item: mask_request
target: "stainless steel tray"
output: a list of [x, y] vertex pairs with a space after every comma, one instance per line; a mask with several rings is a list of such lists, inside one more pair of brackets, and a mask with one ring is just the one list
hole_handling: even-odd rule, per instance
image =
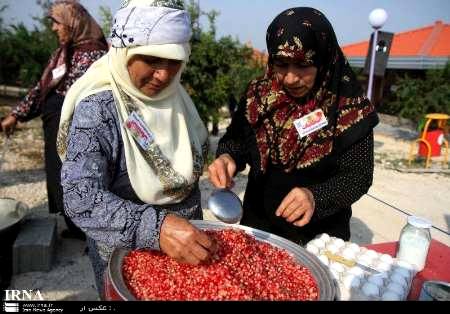
[[[252, 235], [258, 240], [269, 243], [274, 246], [287, 250], [296, 260], [300, 264], [308, 268], [311, 272], [319, 288], [319, 301], [328, 301], [339, 300], [339, 289], [327, 268], [322, 265], [318, 258], [308, 252], [300, 246], [290, 241], [275, 235], [249, 227], [238, 225], [228, 225], [220, 222], [206, 221], [190, 221], [197, 227], [204, 230], [220, 230], [232, 228], [245, 231], [247, 233]], [[122, 264], [124, 257], [128, 254], [130, 250], [122, 249], [115, 249], [111, 255], [108, 267], [108, 275], [115, 292], [124, 300], [135, 301], [136, 299], [128, 289], [122, 275]]]

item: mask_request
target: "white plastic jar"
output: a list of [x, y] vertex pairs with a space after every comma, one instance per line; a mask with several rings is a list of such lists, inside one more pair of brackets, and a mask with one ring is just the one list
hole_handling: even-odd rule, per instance
[[419, 217], [409, 216], [407, 225], [402, 230], [400, 235], [399, 248], [397, 258], [413, 265], [418, 273], [424, 269], [431, 241], [430, 229], [433, 225], [427, 220]]

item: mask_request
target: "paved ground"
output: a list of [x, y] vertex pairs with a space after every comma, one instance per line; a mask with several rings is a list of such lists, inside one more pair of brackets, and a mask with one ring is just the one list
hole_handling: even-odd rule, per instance
[[[375, 151], [376, 163], [373, 186], [368, 194], [354, 205], [354, 213], [351, 224], [352, 230], [352, 241], [359, 244], [367, 244], [398, 240], [401, 229], [406, 222], [406, 215], [384, 204], [390, 204], [409, 213], [429, 218], [435, 226], [448, 233], [450, 229], [450, 176], [443, 174], [420, 174], [402, 173], [394, 169], [405, 167], [405, 161], [409, 152], [410, 142], [417, 135], [410, 129], [403, 129], [382, 123], [376, 130], [376, 147]], [[42, 134], [39, 120], [35, 120], [20, 129], [10, 146], [11, 150], [5, 157], [5, 162], [0, 170], [0, 197], [11, 197], [22, 201], [29, 205], [32, 210], [32, 216], [48, 216], [46, 201], [45, 182], [45, 175], [43, 171], [42, 148]], [[56, 262], [52, 271], [45, 273], [38, 272], [23, 274], [14, 277], [10, 289], [39, 289], [46, 300], [97, 300], [98, 296], [94, 286], [93, 273], [87, 257], [84, 253], [84, 242], [59, 238], [58, 242]], [[201, 179], [202, 199], [205, 209], [206, 200], [212, 189], [205, 175]], [[237, 177], [235, 190], [242, 198], [247, 178], [245, 172]], [[433, 229], [432, 234], [434, 238], [450, 246], [450, 236]], [[63, 219], [58, 216], [58, 230], [64, 229]], [[207, 209], [204, 214], [207, 219], [213, 219]], [[0, 147], [4, 146], [4, 138], [0, 137]], [[213, 145], [219, 138], [212, 138]], [[437, 159], [432, 164], [439, 165]]]

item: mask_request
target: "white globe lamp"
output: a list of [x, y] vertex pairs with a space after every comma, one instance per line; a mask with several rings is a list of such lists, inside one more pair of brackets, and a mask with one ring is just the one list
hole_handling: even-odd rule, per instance
[[372, 11], [369, 16], [369, 22], [372, 27], [376, 29], [379, 29], [383, 27], [386, 22], [388, 18], [388, 14], [387, 13], [384, 9], [379, 8]]

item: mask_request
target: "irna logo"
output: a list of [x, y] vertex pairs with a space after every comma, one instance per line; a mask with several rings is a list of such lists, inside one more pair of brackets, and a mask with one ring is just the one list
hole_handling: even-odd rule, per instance
[[44, 300], [40, 291], [38, 290], [5, 290], [5, 301], [42, 301]]

